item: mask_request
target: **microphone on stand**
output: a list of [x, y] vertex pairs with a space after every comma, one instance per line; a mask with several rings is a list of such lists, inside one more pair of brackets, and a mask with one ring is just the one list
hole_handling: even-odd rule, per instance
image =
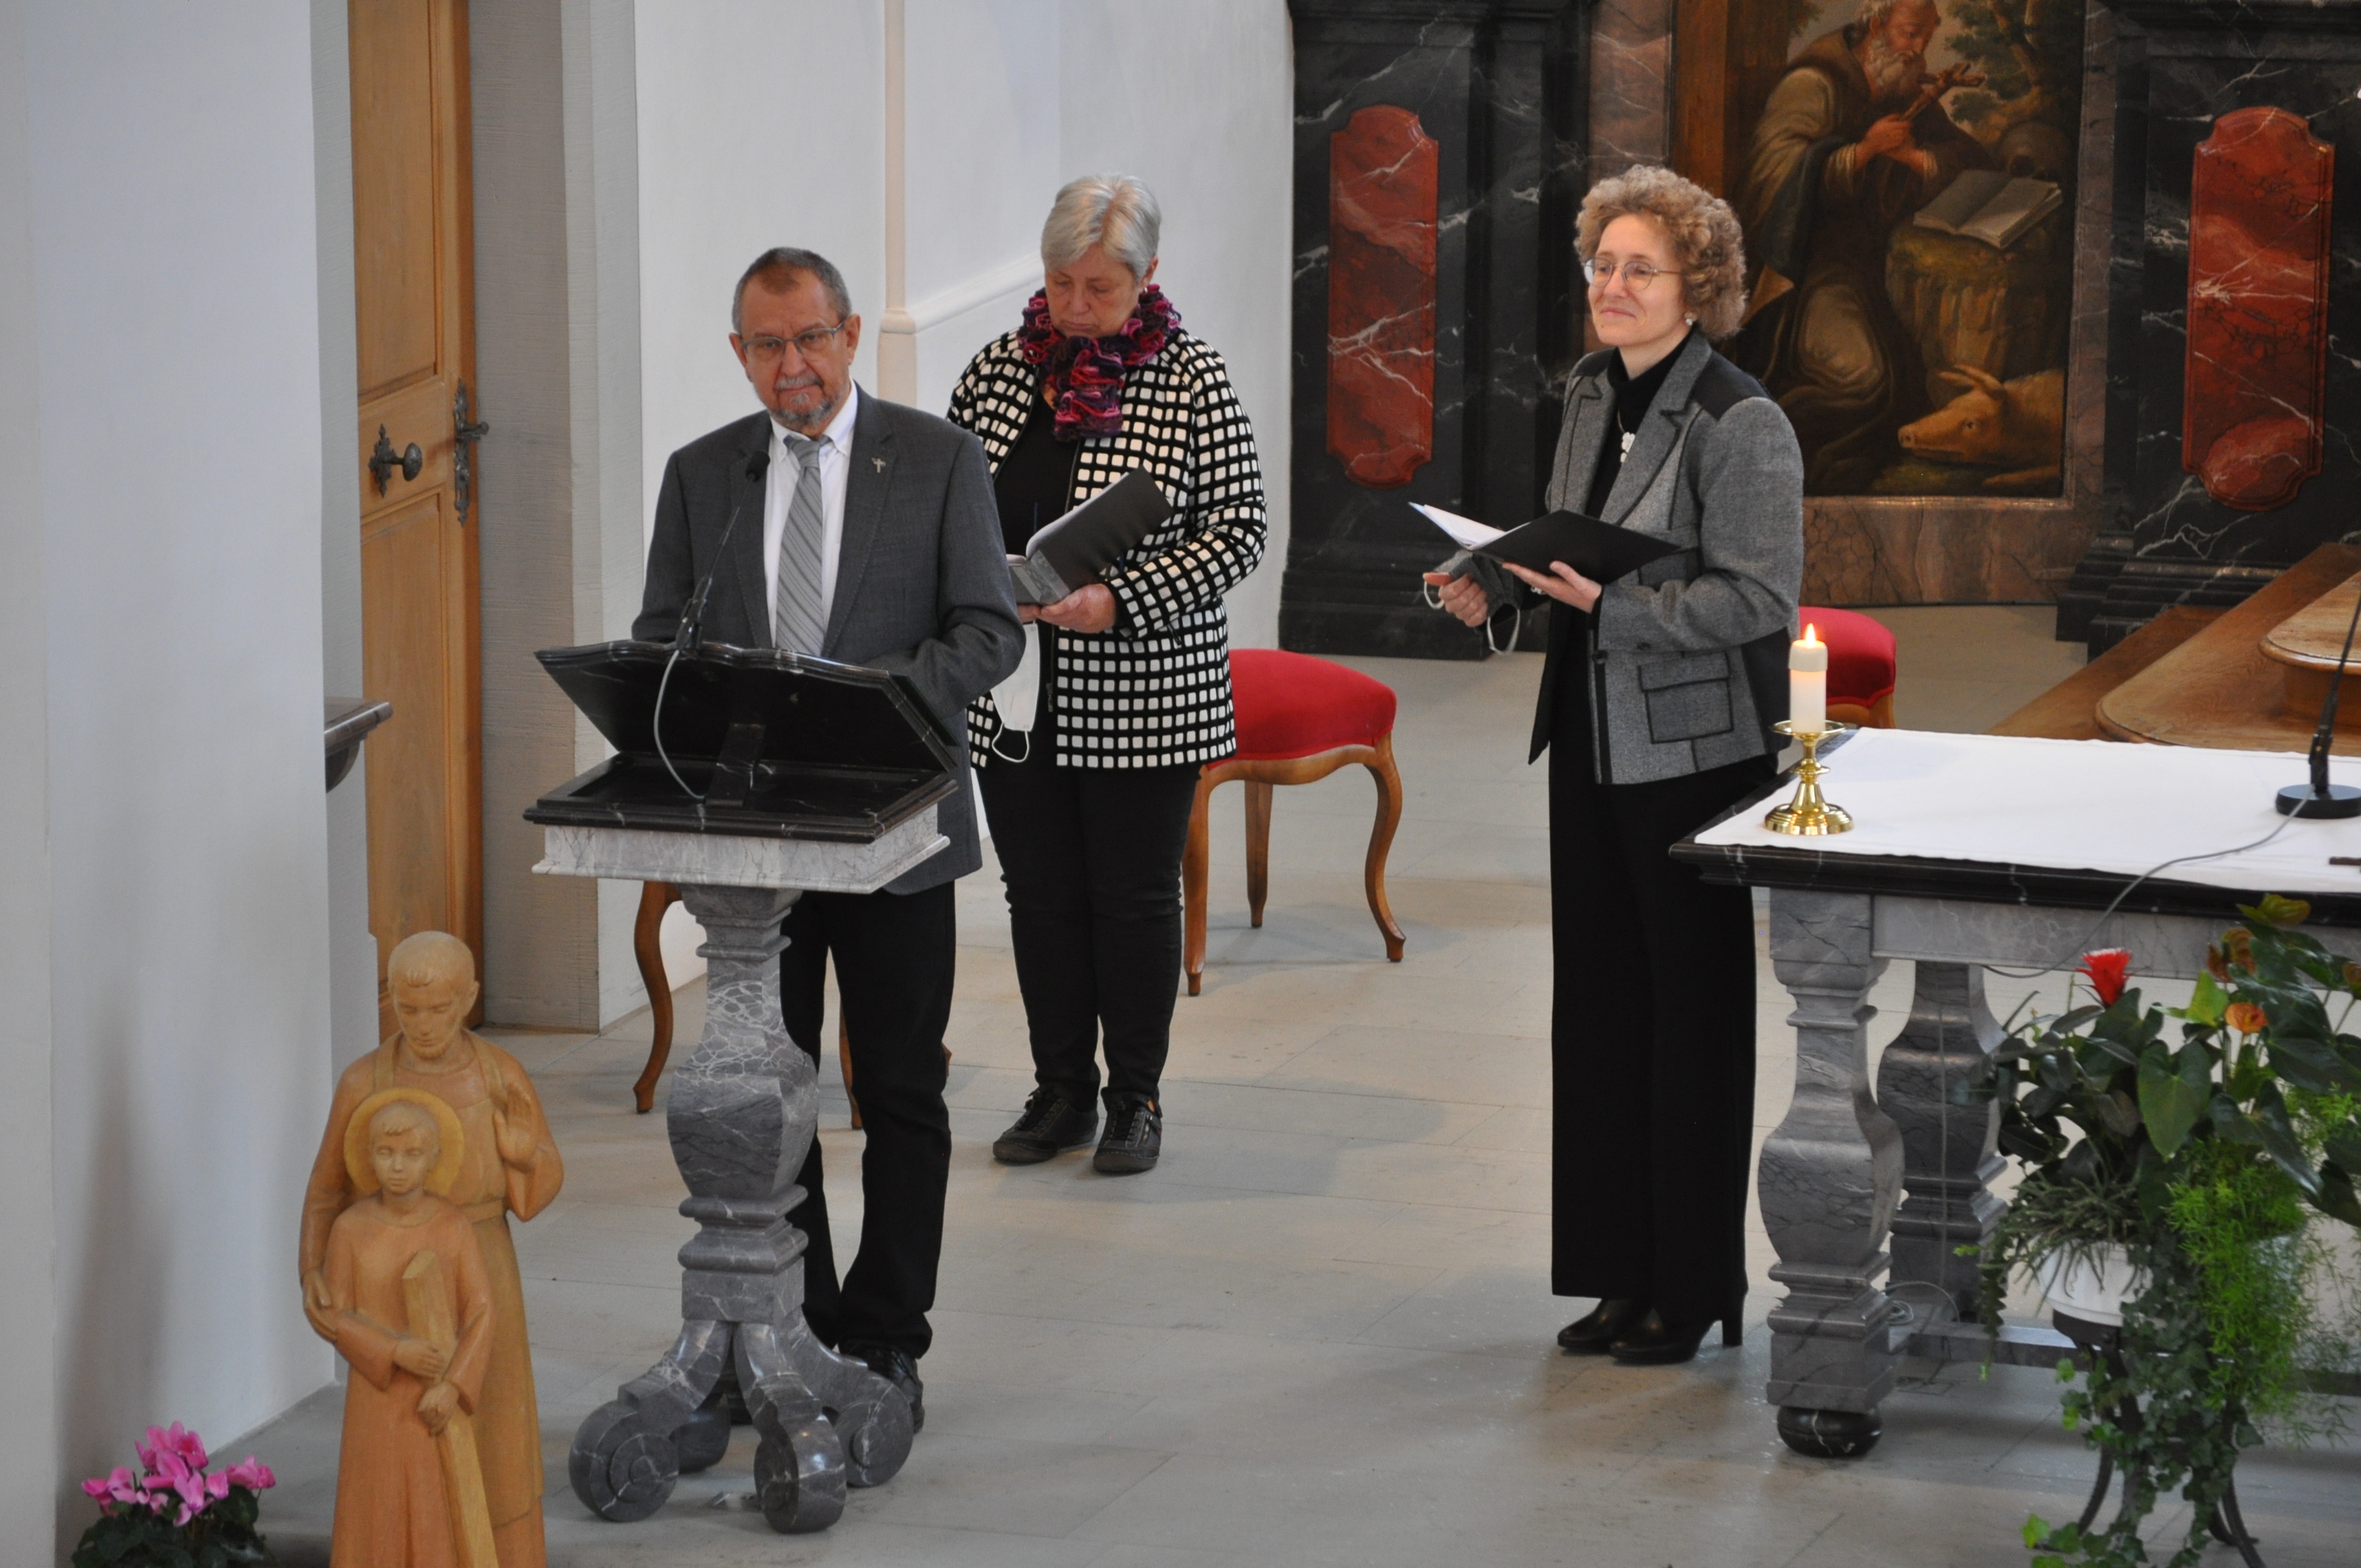
[[[729, 519], [717, 549], [715, 560], [684, 609], [673, 643], [675, 652], [696, 652], [701, 643], [701, 623], [719, 566], [727, 560], [727, 547], [743, 506], [742, 495]], [[744, 471], [748, 481], [759, 486], [763, 482], [770, 462], [768, 444], [749, 456]]]
[[2280, 815], [2304, 818], [2341, 818], [2361, 816], [2361, 788], [2329, 783], [2329, 763], [2342, 680], [2352, 654], [2356, 628], [2361, 628], [2361, 596], [2356, 596], [2356, 609], [2309, 751], [2309, 780], [2306, 784], [2283, 786], [2276, 795], [2276, 808]]
[[[701, 802], [706, 795], [689, 787], [668, 755], [660, 729], [671, 674], [684, 653], [696, 653], [701, 643], [701, 621], [720, 565], [727, 560], [727, 547], [743, 507], [742, 494], [731, 513], [716, 551], [714, 562], [685, 608], [660, 681], [651, 721], [652, 734], [658, 757], [682, 792]], [[770, 462], [768, 445], [750, 455], [744, 472], [750, 482], [761, 485]]]

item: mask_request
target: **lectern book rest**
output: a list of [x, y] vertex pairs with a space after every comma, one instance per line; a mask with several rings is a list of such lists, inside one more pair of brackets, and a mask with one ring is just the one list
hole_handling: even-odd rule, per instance
[[[540, 798], [525, 814], [529, 821], [553, 827], [645, 828], [869, 844], [955, 792], [958, 778], [951, 739], [907, 681], [892, 674], [796, 653], [709, 643], [674, 661], [671, 644], [626, 641], [539, 652], [541, 664], [619, 753]], [[663, 755], [656, 745], [660, 690]]]

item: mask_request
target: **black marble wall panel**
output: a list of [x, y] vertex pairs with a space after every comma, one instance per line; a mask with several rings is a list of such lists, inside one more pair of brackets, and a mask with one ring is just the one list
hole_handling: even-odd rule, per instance
[[[1292, 0], [1296, 71], [1295, 239], [1290, 548], [1282, 587], [1280, 643], [1303, 652], [1481, 658], [1483, 638], [1422, 603], [1418, 574], [1449, 554], [1448, 543], [1404, 503], [1422, 501], [1506, 525], [1537, 513], [1559, 424], [1563, 384], [1581, 342], [1573, 282], [1572, 224], [1583, 188], [1584, 0]], [[1403, 487], [1375, 491], [1355, 484], [1327, 450], [1329, 139], [1359, 109], [1375, 104], [1409, 108], [1440, 147], [1433, 457]]]
[[[2095, 654], [2172, 603], [2235, 604], [2321, 543], [2361, 535], [2354, 499], [2361, 490], [2361, 0], [2129, 0], [2119, 7], [2117, 187], [2111, 296], [2107, 477], [2111, 519], [2060, 599], [2059, 635], [2087, 637]], [[2323, 466], [2290, 502], [2267, 512], [2239, 511], [2213, 501], [2182, 463], [2189, 200], [2195, 152], [2221, 115], [2249, 105], [2276, 105], [2301, 116], [2336, 153]]]

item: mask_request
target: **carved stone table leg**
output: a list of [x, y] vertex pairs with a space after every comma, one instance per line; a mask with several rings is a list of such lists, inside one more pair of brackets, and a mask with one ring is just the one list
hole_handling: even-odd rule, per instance
[[1874, 1282], [1888, 1262], [1884, 1246], [1901, 1191], [1901, 1133], [1872, 1097], [1867, 1070], [1866, 1026], [1874, 1011], [1863, 1000], [1885, 964], [1872, 956], [1870, 896], [1772, 890], [1771, 949], [1775, 973], [1795, 1001], [1795, 1081], [1791, 1109], [1763, 1148], [1758, 1190], [1764, 1222], [1781, 1260], [1771, 1274], [1787, 1291], [1768, 1318], [1773, 1335], [1768, 1399], [1780, 1408], [1779, 1432], [1794, 1450], [1818, 1457], [1843, 1457], [1866, 1453], [1881, 1433], [1876, 1409], [1894, 1384], [1896, 1354], [1891, 1343], [1892, 1303]]
[[1958, 1248], [1981, 1245], [2006, 1206], [1988, 1187], [2004, 1165], [1995, 1151], [1999, 1104], [1958, 1104], [1949, 1096], [2002, 1039], [2002, 1028], [1985, 1003], [1982, 969], [1979, 966], [1921, 960], [1917, 964], [1910, 1021], [1883, 1054], [1877, 1080], [1877, 1102], [1899, 1126], [1903, 1141], [1905, 1198], [1893, 1223], [1891, 1279], [1932, 1285], [1947, 1295], [1961, 1321], [1974, 1321], [1980, 1310], [1977, 1259], [1960, 1255]]
[[675, 1075], [666, 1114], [675, 1161], [691, 1193], [680, 1208], [702, 1227], [680, 1253], [684, 1329], [671, 1352], [583, 1422], [568, 1459], [576, 1496], [605, 1519], [626, 1522], [649, 1517], [668, 1498], [684, 1464], [706, 1460], [708, 1417], [692, 1434], [690, 1422], [732, 1368], [762, 1440], [756, 1461], [757, 1495], [767, 1520], [785, 1532], [824, 1529], [841, 1513], [847, 1486], [880, 1485], [897, 1472], [910, 1450], [911, 1426], [906, 1397], [862, 1364], [840, 1357], [814, 1339], [802, 1316], [804, 1234], [785, 1218], [803, 1197], [795, 1179], [818, 1128], [816, 1071], [784, 1031], [776, 958], [785, 943], [779, 927], [797, 894], [792, 891], [684, 885], [681, 898], [708, 934], [706, 1032]]

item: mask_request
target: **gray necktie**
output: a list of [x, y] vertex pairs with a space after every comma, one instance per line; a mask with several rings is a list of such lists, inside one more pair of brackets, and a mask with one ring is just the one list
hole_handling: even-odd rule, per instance
[[823, 642], [826, 626], [822, 609], [822, 562], [823, 509], [818, 444], [807, 437], [782, 431], [782, 439], [799, 469], [778, 553], [773, 609], [774, 645], [782, 650], [818, 654]]

